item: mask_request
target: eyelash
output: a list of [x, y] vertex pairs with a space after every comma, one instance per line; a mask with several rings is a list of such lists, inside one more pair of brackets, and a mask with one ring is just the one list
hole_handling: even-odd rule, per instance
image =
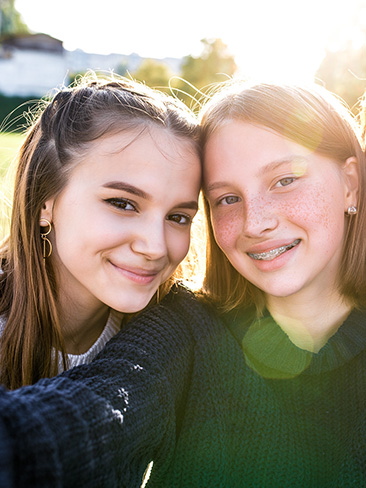
[[[120, 210], [127, 211], [137, 211], [136, 207], [132, 202], [127, 199], [119, 198], [109, 198], [111, 199], [106, 199], [105, 202], [106, 202], [112, 206]], [[125, 208], [128, 206], [132, 207], [132, 209], [130, 208]]]
[[[292, 177], [288, 176], [290, 177], [285, 177], [280, 179], [275, 183], [274, 187], [281, 188], [283, 188], [290, 185], [295, 182], [298, 178], [291, 176]], [[284, 185], [280, 185], [278, 184], [282, 182], [288, 180], [290, 180], [290, 182]]]
[[[135, 204], [127, 199], [119, 198], [111, 198], [105, 200], [107, 203], [116, 208], [123, 211], [130, 212], [134, 211], [137, 212], [138, 210]], [[184, 214], [172, 214], [168, 216], [167, 220], [171, 221], [181, 226], [187, 226], [191, 224], [193, 220], [191, 216]], [[185, 219], [185, 221], [181, 222], [182, 219]], [[133, 208], [125, 208], [128, 206]]]
[[[220, 199], [217, 201], [217, 205], [221, 205], [225, 206], [228, 205], [232, 205], [239, 202], [240, 200], [240, 198], [236, 196], [230, 195], [225, 197], [224, 197]], [[229, 202], [227, 201], [230, 199], [234, 199], [236, 201]]]
[[[187, 226], [191, 224], [193, 219], [189, 215], [181, 214], [173, 214], [168, 216], [168, 220], [181, 226]], [[180, 222], [176, 220], [175, 220], [178, 216], [178, 219], [186, 219], [185, 222]]]

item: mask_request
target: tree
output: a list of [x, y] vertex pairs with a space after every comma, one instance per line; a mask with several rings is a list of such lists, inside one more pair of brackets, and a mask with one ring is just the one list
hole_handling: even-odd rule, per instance
[[225, 81], [235, 74], [237, 67], [234, 56], [229, 53], [227, 45], [220, 39], [204, 39], [200, 42], [204, 45], [201, 54], [197, 57], [190, 55], [186, 56], [183, 60], [181, 71], [181, 80], [175, 83], [177, 88], [183, 92], [177, 95], [184, 100], [187, 104], [192, 105], [195, 98], [199, 98], [199, 91], [203, 89], [208, 89], [213, 83]]
[[15, 9], [14, 2], [16, 0], [0, 0], [0, 38], [7, 35], [11, 34], [28, 33], [29, 29], [23, 21], [19, 12]]
[[364, 94], [366, 87], [366, 46], [363, 44], [360, 48], [356, 48], [349, 42], [343, 49], [333, 52], [328, 50], [316, 74], [316, 78], [323, 82], [326, 88], [343, 98], [350, 107], [356, 109], [358, 99]]
[[121, 61], [115, 68], [114, 71], [117, 75], [124, 76], [128, 75], [128, 64], [126, 61], [122, 60]]
[[163, 91], [169, 92], [169, 81], [172, 77], [172, 73], [168, 65], [162, 62], [151, 59], [145, 59], [140, 65], [136, 72], [132, 73], [133, 78], [139, 81], [143, 82], [150, 87], [159, 89]]

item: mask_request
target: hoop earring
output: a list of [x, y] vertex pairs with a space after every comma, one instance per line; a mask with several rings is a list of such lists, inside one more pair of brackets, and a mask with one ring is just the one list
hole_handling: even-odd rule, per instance
[[[40, 236], [43, 241], [43, 246], [42, 255], [44, 260], [49, 257], [51, 256], [52, 250], [52, 245], [50, 241], [46, 236], [49, 235], [52, 229], [52, 225], [51, 224], [47, 219], [44, 218], [40, 219], [40, 225], [41, 227], [45, 227], [49, 226], [46, 232], [41, 232]], [[46, 226], [42, 226], [41, 223], [42, 221], [46, 222]], [[48, 253], [46, 252], [47, 248], [47, 243], [48, 245]]]
[[357, 212], [357, 207], [355, 206], [349, 206], [347, 210], [347, 214], [348, 216], [355, 215]]

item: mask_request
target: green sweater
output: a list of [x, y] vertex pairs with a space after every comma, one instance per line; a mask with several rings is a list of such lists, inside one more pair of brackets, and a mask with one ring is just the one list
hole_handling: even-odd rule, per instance
[[[6, 453], [6, 462], [0, 463], [0, 486], [139, 487], [147, 463], [152, 460], [154, 464], [147, 487], [251, 488], [304, 487], [335, 488], [366, 487], [366, 313], [354, 311], [318, 354], [307, 353], [295, 347], [269, 316], [259, 324], [252, 325], [247, 317], [229, 315], [222, 319], [212, 310], [198, 303], [185, 293], [178, 293], [159, 307], [143, 314], [125, 330], [117, 335], [93, 363], [65, 373], [59, 378], [42, 381], [38, 386], [0, 395], [0, 429], [4, 433], [0, 440], [0, 453]], [[15, 479], [15, 483], [1, 485], [1, 480]]]

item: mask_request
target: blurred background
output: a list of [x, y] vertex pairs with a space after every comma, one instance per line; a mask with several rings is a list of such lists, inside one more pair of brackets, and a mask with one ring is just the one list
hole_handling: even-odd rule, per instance
[[[205, 2], [186, 0], [180, 4], [165, 0], [154, 2], [143, 0], [133, 2], [74, 0], [0, 0], [0, 90], [1, 120], [14, 105], [6, 98], [17, 97], [22, 100], [44, 96], [55, 87], [70, 83], [76, 75], [90, 68], [96, 70], [109, 70], [141, 80], [152, 86], [163, 87], [172, 86], [194, 96], [197, 92], [189, 84], [198, 89], [230, 77], [276, 79], [301, 82], [315, 79], [342, 96], [352, 108], [366, 87], [366, 0], [348, 0], [344, 2], [329, 0], [268, 0], [244, 1], [232, 0]], [[181, 97], [189, 104], [189, 97], [182, 93]]]
[[40, 98], [52, 94], [52, 90], [72, 82], [78, 74], [84, 73], [89, 69], [100, 71], [112, 70], [117, 73], [143, 81], [148, 85], [172, 92], [192, 108], [200, 106], [194, 101], [213, 83], [232, 78], [306, 82], [315, 80], [342, 97], [356, 113], [360, 98], [366, 89], [366, 0], [349, 0], [340, 3], [329, 0], [254, 0], [197, 1], [186, 0], [182, 2], [138, 0], [132, 3], [115, 0], [92, 1], [85, 0], [0, 0], [0, 179], [0, 198], [7, 203], [4, 179], [15, 151], [21, 142], [29, 111]]

